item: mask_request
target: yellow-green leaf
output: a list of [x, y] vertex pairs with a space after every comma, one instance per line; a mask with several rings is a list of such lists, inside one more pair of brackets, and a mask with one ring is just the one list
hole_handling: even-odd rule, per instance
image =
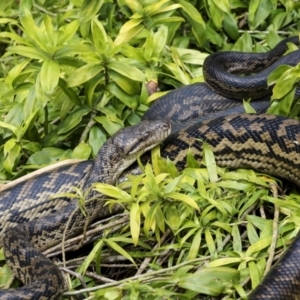
[[44, 51], [38, 48], [30, 47], [32, 46], [12, 46], [7, 48], [7, 51], [13, 53], [18, 54], [18, 55], [27, 57], [40, 60], [44, 60], [49, 58], [49, 55]]
[[60, 75], [60, 67], [58, 63], [54, 60], [46, 59], [43, 63], [40, 76], [41, 76], [41, 85], [46, 94], [52, 94], [54, 90], [58, 84]]
[[79, 85], [87, 81], [95, 76], [99, 73], [104, 69], [101, 63], [92, 63], [90, 64], [84, 65], [84, 66], [78, 69], [71, 75], [69, 77], [67, 81], [68, 86], [71, 87]]
[[118, 73], [131, 79], [132, 80], [139, 81], [143, 81], [145, 80], [145, 76], [143, 72], [142, 72], [138, 69], [129, 65], [127, 63], [120, 61], [112, 60], [107, 64], [107, 68], [110, 69], [111, 69]]
[[177, 200], [181, 201], [189, 205], [194, 208], [194, 209], [199, 210], [199, 208], [197, 204], [194, 199], [187, 195], [181, 194], [176, 192], [172, 192], [164, 195], [166, 196], [164, 197], [168, 197]]
[[140, 208], [138, 204], [137, 203], [133, 203], [131, 206], [130, 211], [130, 230], [134, 245], [136, 246], [138, 242], [139, 238], [140, 230]]

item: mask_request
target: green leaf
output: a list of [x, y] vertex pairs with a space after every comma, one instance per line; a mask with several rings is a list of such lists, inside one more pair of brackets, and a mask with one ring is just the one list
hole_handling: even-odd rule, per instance
[[19, 158], [21, 150], [22, 149], [21, 146], [18, 142], [18, 141], [14, 139], [9, 139], [4, 145], [4, 155], [6, 156], [4, 161], [3, 164], [4, 169], [8, 172], [11, 173], [17, 164], [17, 161]]
[[93, 126], [90, 131], [89, 134], [89, 144], [92, 148], [92, 153], [94, 158], [96, 156], [99, 150], [106, 140], [106, 136], [102, 130], [98, 127], [97, 126]]
[[41, 144], [36, 142], [29, 142], [27, 143], [23, 143], [23, 148], [29, 150], [29, 151], [34, 153], [35, 152], [40, 151], [42, 148]]
[[233, 15], [231, 14], [225, 14], [223, 21], [223, 26], [226, 32], [229, 36], [231, 39], [236, 40], [239, 38], [239, 35], [237, 23]]
[[[274, 87], [273, 90], [272, 100], [277, 99], [279, 99], [288, 94], [293, 88], [297, 80], [299, 80], [292, 71], [294, 69], [289, 69], [287, 70], [281, 74], [280, 78], [277, 79]], [[270, 74], [273, 75], [270, 79], [270, 80], [280, 72], [281, 72], [283, 68], [280, 68], [280, 70], [273, 74], [273, 72]]]
[[3, 128], [9, 129], [11, 131], [15, 134], [17, 134], [17, 130], [18, 128], [14, 126], [1, 121], [0, 122], [0, 127]]
[[223, 258], [217, 259], [208, 263], [207, 267], [211, 268], [224, 266], [226, 265], [230, 265], [234, 264], [239, 263], [242, 261], [242, 258], [238, 257], [225, 257], [227, 258]]
[[[157, 216], [162, 217], [162, 220], [164, 220], [163, 215], [160, 209], [160, 207], [161, 203], [158, 201], [154, 203], [147, 212], [146, 216], [145, 214], [144, 231], [146, 236], [149, 236], [150, 233], [150, 229], [154, 229], [155, 228]], [[162, 222], [162, 229], [160, 226], [160, 230], [161, 228], [163, 232], [164, 230], [164, 222]]]
[[133, 12], [136, 12], [141, 13], [143, 8], [139, 2], [140, 1], [134, 0], [124, 0], [124, 1]]
[[25, 9], [23, 9], [21, 14], [20, 15], [20, 21], [23, 27], [24, 27], [24, 31], [28, 37], [42, 49], [48, 52], [49, 42], [49, 37], [38, 27], [36, 25], [29, 10]]
[[203, 64], [204, 60], [209, 55], [205, 53], [203, 53], [197, 50], [180, 48], [176, 48], [176, 50], [180, 57], [182, 61], [183, 62], [189, 64], [199, 65]]
[[211, 146], [205, 143], [203, 143], [203, 148], [204, 158], [207, 168], [210, 180], [210, 182], [217, 182], [218, 180], [217, 167], [215, 159]]
[[111, 69], [120, 74], [131, 79], [132, 80], [139, 81], [143, 81], [145, 80], [145, 76], [143, 72], [142, 72], [138, 69], [129, 65], [126, 63], [122, 61], [111, 60], [107, 65], [107, 69]]
[[99, 240], [94, 246], [92, 250], [89, 254], [85, 259], [84, 261], [76, 271], [81, 274], [85, 274], [85, 273], [89, 266], [95, 258], [96, 257], [98, 252], [101, 252], [104, 242], [103, 240]]
[[273, 237], [269, 236], [262, 239], [261, 239], [254, 244], [249, 247], [248, 248], [245, 255], [247, 256], [251, 256], [254, 253], [258, 252], [267, 247], [270, 246], [272, 239], [272, 238]]
[[252, 40], [250, 34], [246, 32], [239, 38], [232, 49], [234, 51], [251, 52], [252, 52], [252, 45], [253, 47]]
[[243, 100], [243, 105], [246, 113], [250, 114], [255, 113], [257, 112], [255, 110], [248, 101]]
[[105, 116], [101, 116], [99, 117], [95, 117], [94, 120], [95, 120], [101, 124], [103, 126], [110, 136], [114, 134], [122, 128], [124, 127], [118, 122], [116, 122], [114, 121], [109, 119], [109, 118]]
[[60, 67], [58, 63], [54, 60], [47, 59], [43, 62], [40, 75], [41, 85], [46, 94], [52, 94], [57, 86], [59, 81], [60, 73]]
[[67, 84], [65, 80], [61, 78], [59, 78], [58, 85], [67, 97], [76, 105], [81, 106], [82, 103], [81, 102], [78, 96], [75, 91], [71, 88], [67, 87]]
[[131, 20], [125, 23], [120, 30], [120, 31], [114, 42], [116, 44], [114, 45], [119, 45], [133, 39], [137, 34], [141, 32], [144, 28], [142, 25], [139, 25], [142, 23], [142, 19], [131, 19]]
[[252, 286], [253, 290], [260, 282], [261, 278], [260, 273], [256, 264], [254, 263], [256, 262], [250, 261], [248, 265], [249, 265], [250, 276], [251, 278]]
[[135, 265], [135, 263], [133, 259], [129, 254], [129, 253], [122, 248], [116, 243], [111, 239], [105, 239], [105, 241], [107, 244], [108, 245], [114, 250], [126, 258], [130, 261]]
[[250, 29], [254, 29], [258, 27], [261, 23], [262, 24], [272, 11], [275, 7], [275, 6], [272, 2], [272, 0], [267, 0], [261, 1], [251, 0], [249, 6], [249, 22], [251, 26]]
[[268, 86], [270, 86], [277, 82], [281, 82], [280, 81], [281, 76], [283, 78], [288, 77], [288, 76], [291, 72], [291, 67], [287, 65], [280, 65], [272, 72], [271, 73], [268, 77], [268, 82], [267, 80]]
[[140, 215], [140, 208], [138, 204], [139, 203], [134, 203], [131, 205], [130, 212], [130, 230], [134, 245], [136, 246], [138, 243], [140, 231], [141, 222]]
[[90, 112], [90, 109], [86, 107], [82, 107], [84, 108], [80, 108], [71, 113], [61, 122], [57, 128], [58, 129], [57, 133], [59, 134], [63, 134], [75, 128], [81, 122], [82, 118]]
[[44, 60], [49, 58], [49, 55], [44, 51], [40, 49], [32, 47], [26, 46], [12, 46], [7, 48], [7, 51], [13, 53], [18, 54], [18, 55], [27, 57], [40, 60]]
[[152, 48], [153, 50], [153, 54], [151, 54], [155, 57], [159, 57], [160, 56], [163, 49], [165, 48], [168, 35], [168, 27], [163, 25], [161, 25], [158, 30], [158, 31], [154, 33], [153, 38], [153, 44]]
[[213, 21], [213, 22], [218, 29], [221, 29], [223, 21], [224, 18], [226, 14], [221, 10], [218, 4], [215, 4], [213, 0], [211, 0], [209, 1], [210, 11], [210, 15]]
[[129, 200], [131, 199], [130, 195], [121, 189], [117, 187], [104, 183], [102, 183], [98, 182], [100, 183], [95, 183], [94, 186], [95, 190], [96, 190], [100, 193], [113, 198], [118, 199], [124, 199]]
[[91, 26], [92, 31], [93, 39], [94, 44], [98, 52], [102, 54], [106, 53], [107, 41], [108, 39], [105, 30], [103, 26], [97, 19], [93, 19], [91, 24], [92, 28]]
[[176, 205], [172, 204], [171, 203], [168, 207], [167, 205], [166, 214], [165, 212], [166, 217], [166, 221], [169, 226], [174, 232], [177, 231], [180, 225], [180, 217], [179, 212]]
[[79, 17], [80, 17], [82, 23], [84, 23], [88, 22], [97, 14], [104, 2], [104, 0], [92, 1], [88, 0], [84, 0], [83, 4], [81, 6], [80, 13]]
[[73, 44], [68, 44], [64, 46], [63, 46], [54, 53], [55, 58], [69, 56], [73, 56], [77, 54], [84, 54], [93, 52], [93, 48], [89, 44], [75, 43]]
[[54, 35], [54, 28], [52, 23], [52, 19], [47, 15], [44, 15], [43, 18], [43, 20], [45, 27], [48, 38], [51, 42], [52, 45], [56, 45], [56, 41], [55, 39], [56, 35]]
[[214, 257], [215, 255], [216, 249], [215, 242], [211, 233], [209, 229], [207, 229], [203, 232], [205, 232], [205, 238], [207, 245], [208, 248], [210, 253], [210, 256]]
[[230, 268], [222, 267], [218, 268], [214, 268], [204, 269], [189, 275], [182, 277], [184, 278], [179, 279], [178, 286], [182, 288], [190, 290], [203, 294], [213, 296], [217, 296], [221, 294], [225, 289], [226, 285], [216, 279], [221, 279], [227, 282], [235, 281], [239, 280], [239, 271]]
[[178, 200], [187, 204], [197, 210], [199, 210], [199, 208], [197, 204], [194, 199], [187, 195], [181, 194], [176, 192], [172, 192], [165, 195], [165, 196], [173, 199]]
[[188, 255], [188, 260], [195, 259], [198, 255], [199, 250], [201, 242], [202, 229], [200, 229], [193, 235], [193, 239], [192, 242]]
[[10, 40], [16, 41], [21, 44], [27, 45], [28, 46], [32, 46], [31, 42], [28, 40], [15, 33], [11, 32], [0, 32], [0, 36], [1, 38], [5, 38], [12, 39]]
[[91, 149], [90, 145], [86, 144], [82, 142], [78, 144], [73, 151], [71, 157], [73, 159], [85, 159], [85, 160], [89, 158], [91, 153]]
[[168, 194], [169, 193], [174, 192], [180, 181], [182, 180], [183, 176], [179, 176], [173, 180], [166, 185], [164, 187], [164, 194]]
[[[14, 276], [10, 268], [7, 264], [5, 264], [1, 267], [0, 268], [0, 275], [1, 273], [0, 279], [0, 283], [1, 287], [5, 288], [9, 288], [11, 283], [13, 280]], [[2, 257], [4, 256], [3, 254]]]
[[179, 0], [177, 1], [182, 7], [183, 11], [184, 11], [187, 18], [190, 22], [192, 25], [192, 31], [197, 41], [200, 45], [204, 45], [206, 40], [206, 31], [205, 33], [206, 28], [206, 24], [198, 10], [190, 3], [187, 1], [183, 0]]
[[[21, 73], [28, 64], [30, 61], [30, 59], [25, 59], [18, 64], [17, 64], [10, 70], [5, 79], [6, 84], [10, 86], [14, 83], [13, 82]], [[25, 86], [28, 83], [24, 83]], [[16, 87], [13, 88], [16, 89]]]
[[108, 72], [110, 76], [117, 85], [125, 92], [130, 95], [134, 95], [138, 94], [140, 89], [139, 84], [138, 82], [134, 81], [127, 77], [120, 74], [112, 70], [109, 70]]
[[69, 77], [67, 80], [67, 83], [69, 87], [77, 86], [89, 80], [94, 77], [99, 73], [103, 71], [104, 69], [103, 65], [100, 63], [89, 63], [91, 64], [87, 64], [82, 67], [78, 69], [71, 75]]
[[178, 2], [182, 7], [185, 12], [195, 21], [199, 24], [205, 27], [205, 23], [201, 15], [197, 9], [190, 3], [186, 1], [182, 0], [178, 0]]
[[232, 13], [231, 12], [230, 9], [230, 4], [228, 0], [224, 0], [220, 1], [216, 0], [210, 0], [216, 5], [223, 11], [228, 14]]
[[137, 96], [133, 96], [126, 93], [115, 84], [116, 83], [111, 82], [108, 86], [108, 89], [111, 94], [112, 94], [126, 105], [130, 108], [135, 109], [137, 108], [139, 104], [139, 100]]
[[72, 38], [75, 34], [79, 26], [79, 20], [75, 20], [61, 27], [60, 27], [59, 31], [58, 44], [61, 45], [65, 43]]
[[19, 13], [21, 13], [25, 10], [31, 10], [33, 6], [33, 1], [31, 0], [20, 0], [19, 3], [20, 3], [19, 8]]
[[240, 232], [239, 233], [238, 227], [235, 223], [232, 228], [233, 243], [233, 247], [234, 251], [241, 252], [242, 252], [242, 244]]
[[18, 24], [18, 21], [15, 20], [10, 18], [0, 18], [0, 24], [5, 24], [10, 23], [16, 25]]
[[30, 156], [27, 162], [27, 164], [40, 165], [48, 165], [61, 159], [65, 151], [61, 149], [52, 147], [45, 147], [47, 148], [43, 148], [42, 150], [35, 153]]
[[289, 116], [289, 114], [292, 118], [292, 113], [291, 109], [294, 102], [295, 97], [295, 93], [296, 87], [294, 87], [294, 89], [290, 91], [287, 95], [279, 101], [273, 101], [271, 105], [267, 112], [268, 113], [272, 113], [281, 115], [285, 116]]
[[169, 3], [173, 3], [171, 1], [167, 0], [161, 0], [156, 3], [148, 5], [144, 10], [144, 13], [150, 16], [173, 10], [176, 10], [177, 8], [181, 8], [181, 5], [177, 4], [174, 4], [166, 6], [165, 4]]

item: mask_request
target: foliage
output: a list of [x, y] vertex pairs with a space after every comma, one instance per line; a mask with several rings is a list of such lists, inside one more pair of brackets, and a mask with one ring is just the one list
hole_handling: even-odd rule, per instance
[[[232, 299], [245, 298], [249, 291], [257, 286], [273, 260], [284, 251], [289, 241], [297, 235], [300, 209], [297, 203], [300, 199], [294, 191], [282, 201], [273, 196], [272, 185], [276, 185], [276, 181], [268, 176], [249, 170], [241, 169], [234, 171], [216, 167], [211, 149], [206, 146], [204, 156], [210, 159], [197, 162], [191, 156], [187, 161], [187, 168], [178, 172], [172, 162], [163, 160], [159, 156], [157, 149], [152, 152], [152, 165], [147, 164], [141, 175], [130, 175], [127, 181], [121, 183], [116, 187], [101, 183], [94, 184], [97, 190], [108, 197], [108, 204], [125, 204], [130, 213], [130, 220], [117, 230], [107, 230], [77, 270], [80, 274], [84, 274], [89, 266], [93, 266], [100, 274], [106, 274], [105, 267], [110, 267], [112, 279], [123, 267], [125, 278], [99, 285], [88, 277], [84, 278], [91, 288], [85, 291], [95, 291], [94, 297], [101, 299], [126, 299], [132, 297], [136, 299], [195, 299], [196, 295], [218, 296], [222, 294]], [[273, 207], [274, 202], [282, 212], [282, 216], [278, 219]], [[118, 260], [118, 254], [129, 259], [125, 269], [123, 259]], [[73, 284], [74, 288], [78, 286], [77, 279]], [[273, 235], [274, 231], [278, 231], [279, 237]], [[72, 295], [73, 291], [65, 294]]]
[[[230, 49], [248, 51], [266, 51], [267, 47], [274, 47], [280, 39], [279, 33], [288, 34], [297, 31], [297, 23], [299, 3], [288, 1], [250, 1], [248, 6], [241, 1], [231, 0], [223, 0], [220, 5], [214, 0], [188, 2], [184, 0], [172, 1], [168, 0], [156, 1], [66, 1], [37, 1], [23, 0], [18, 7], [14, 1], [3, 2], [0, 7], [1, 43], [3, 51], [0, 79], [1, 92], [0, 173], [2, 179], [9, 179], [23, 174], [28, 169], [35, 169], [55, 161], [70, 158], [85, 158], [94, 157], [108, 135], [111, 135], [124, 126], [137, 123], [151, 101], [161, 94], [156, 94], [148, 99], [147, 82], [158, 82], [161, 90], [203, 80], [201, 66], [207, 52]], [[288, 92], [298, 80], [298, 76], [284, 89]], [[283, 113], [288, 114], [293, 102], [289, 96], [288, 108]], [[273, 113], [282, 112], [280, 108], [273, 107]], [[291, 114], [298, 115], [298, 110]], [[293, 72], [298, 74], [297, 68]]]
[[[3, 182], [20, 176], [29, 171], [66, 158], [93, 158], [107, 138], [123, 127], [137, 123], [152, 102], [168, 90], [203, 80], [201, 64], [208, 54], [219, 50], [266, 51], [275, 46], [283, 37], [298, 33], [300, 3], [290, 0], [268, 0], [252, 1], [230, 0], [159, 0], [25, 0], [19, 1], [8, 0], [0, 2], [0, 43], [1, 47], [0, 88], [0, 178]], [[171, 164], [161, 171], [145, 166], [145, 174], [129, 181], [130, 193], [114, 188], [110, 192], [121, 196], [116, 201], [126, 202], [130, 210], [131, 222], [118, 235], [101, 240], [80, 270], [83, 272], [95, 257], [98, 272], [101, 259], [99, 253], [108, 253], [109, 247], [126, 257], [137, 266], [143, 257], [153, 256], [149, 269], [154, 273], [131, 282], [125, 279], [118, 289], [99, 290], [96, 294], [99, 298], [118, 299], [128, 293], [132, 298], [159, 299], [170, 297], [189, 299], [198, 293], [200, 279], [210, 278], [209, 267], [220, 268], [220, 279], [225, 267], [235, 267], [241, 271], [240, 280], [231, 269], [232, 281], [206, 283], [207, 295], [215, 295], [209, 287], [220, 293], [244, 297], [249, 288], [257, 285], [266, 264], [267, 250], [271, 242], [271, 222], [261, 217], [253, 216], [241, 219], [244, 211], [257, 201], [276, 202], [269, 194], [264, 177], [251, 171], [228, 172], [219, 168], [215, 176], [226, 180], [217, 184], [210, 181], [206, 169], [188, 169], [179, 174]], [[299, 79], [299, 67], [292, 68], [283, 66], [270, 75], [269, 83], [276, 83], [270, 112], [299, 117], [299, 106], [294, 98], [294, 91]], [[297, 233], [298, 212], [292, 203], [300, 197], [292, 192], [285, 202], [287, 206], [281, 208], [284, 214], [278, 225], [284, 237], [275, 245], [280, 248]], [[174, 235], [174, 240], [169, 238], [169, 245], [158, 242], [168, 227]], [[209, 255], [214, 261], [207, 265], [209, 271], [195, 271], [203, 265]], [[150, 254], [149, 241], [155, 241], [160, 245]], [[152, 84], [162, 90], [149, 96]], [[218, 201], [226, 190], [226, 201]], [[252, 283], [241, 286], [251, 276]], [[165, 250], [169, 253], [166, 259], [161, 258]], [[168, 266], [164, 270], [160, 259]], [[89, 286], [95, 283], [87, 278]], [[104, 185], [97, 185], [103, 192]], [[140, 247], [137, 253], [133, 245]], [[201, 216], [196, 212], [201, 209]]]

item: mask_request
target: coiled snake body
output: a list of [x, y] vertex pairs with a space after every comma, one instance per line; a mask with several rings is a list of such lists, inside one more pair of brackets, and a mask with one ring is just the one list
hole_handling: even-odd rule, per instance
[[[144, 121], [134, 127], [127, 128], [112, 138], [103, 146], [93, 164], [85, 162], [69, 167], [65, 167], [29, 182], [24, 182], [2, 192], [0, 221], [4, 226], [1, 233], [7, 262], [15, 274], [24, 283], [24, 287], [16, 290], [0, 290], [0, 299], [59, 299], [65, 287], [62, 274], [54, 264], [39, 252], [60, 242], [67, 223], [66, 237], [71, 236], [81, 231], [86, 220], [77, 208], [77, 203], [61, 198], [54, 201], [47, 201], [49, 195], [58, 191], [68, 191], [68, 187], [78, 182], [86, 192], [86, 209], [90, 221], [103, 216], [109, 213], [101, 201], [93, 199], [98, 195], [90, 189], [92, 183], [99, 181], [114, 183], [117, 177], [134, 159], [138, 152], [145, 151], [164, 140], [162, 148], [162, 156], [174, 160], [179, 169], [184, 167], [187, 149], [191, 148], [196, 158], [201, 158], [202, 150], [198, 138], [202, 139], [213, 146], [216, 160], [219, 165], [233, 168], [244, 167], [253, 168], [271, 174], [278, 175], [291, 181], [300, 186], [300, 121], [263, 114], [267, 107], [267, 102], [263, 99], [255, 105], [257, 110], [262, 114], [250, 115], [243, 114], [238, 102], [230, 100], [224, 102], [227, 107], [213, 116], [208, 115], [212, 106], [222, 107], [225, 98], [216, 94], [205, 84], [195, 84], [174, 91], [156, 102], [144, 117]], [[251, 296], [251, 299], [295, 299], [300, 285], [300, 271], [295, 267], [297, 259], [295, 253], [300, 252], [300, 239], [298, 237], [276, 268], [271, 272]], [[224, 76], [218, 77], [219, 73], [212, 73], [206, 77], [213, 79], [212, 89], [229, 88], [221, 82]], [[208, 97], [215, 101], [199, 120], [200, 105], [206, 106]], [[259, 83], [259, 88], [263, 95], [268, 89], [264, 75], [264, 84]], [[293, 59], [291, 65], [297, 64], [300, 60], [290, 55]], [[293, 268], [288, 269], [285, 265], [288, 259]], [[278, 47], [286, 50], [286, 41]], [[165, 121], [152, 121], [159, 116]], [[170, 131], [170, 122], [173, 133], [165, 140]], [[216, 77], [221, 86], [214, 86]], [[257, 84], [250, 83], [250, 92]], [[33, 186], [37, 187], [34, 194], [30, 194]], [[29, 202], [26, 209], [23, 208], [25, 200]], [[295, 37], [287, 41], [299, 42]], [[234, 84], [234, 92], [238, 90], [236, 82]], [[87, 170], [87, 176], [82, 177], [83, 172]], [[231, 81], [236, 75], [229, 75]], [[201, 95], [200, 91], [205, 91], [205, 95]], [[176, 131], [188, 125], [184, 130]], [[58, 180], [60, 187], [54, 184]], [[222, 66], [220, 73], [225, 72]], [[25, 222], [20, 227], [16, 225]], [[230, 60], [230, 54], [226, 59]], [[272, 51], [281, 52], [277, 49]], [[243, 96], [247, 95], [245, 90]]]

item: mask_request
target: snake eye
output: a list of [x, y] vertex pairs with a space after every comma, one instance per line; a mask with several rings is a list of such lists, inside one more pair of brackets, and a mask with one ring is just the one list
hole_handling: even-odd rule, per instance
[[168, 123], [164, 123], [163, 126], [163, 130], [169, 130], [169, 124]]
[[147, 131], [146, 130], [143, 134], [143, 138], [146, 139], [149, 137], [149, 132]]

